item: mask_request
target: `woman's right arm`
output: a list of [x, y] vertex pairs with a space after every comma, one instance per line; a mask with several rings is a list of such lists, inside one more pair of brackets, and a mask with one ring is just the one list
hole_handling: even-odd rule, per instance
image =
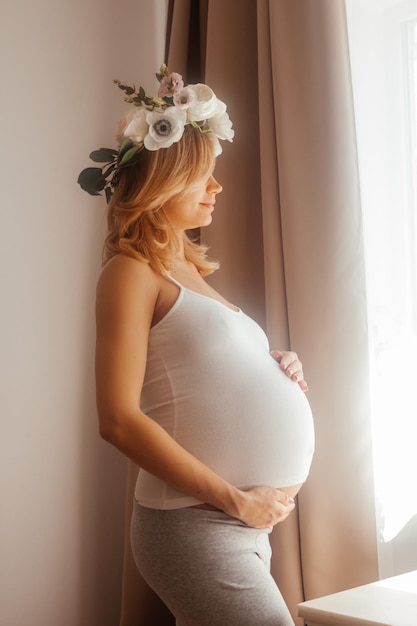
[[294, 508], [294, 504], [283, 491], [267, 487], [258, 487], [245, 492], [239, 490], [223, 479], [182, 447], [160, 426], [140, 410], [140, 397], [146, 366], [148, 337], [159, 292], [160, 279], [147, 264], [120, 254], [111, 260], [104, 268], [97, 287], [96, 318], [97, 331], [96, 346], [96, 382], [97, 404], [101, 435], [140, 467], [183, 492], [216, 507], [254, 527], [265, 527], [283, 521]]

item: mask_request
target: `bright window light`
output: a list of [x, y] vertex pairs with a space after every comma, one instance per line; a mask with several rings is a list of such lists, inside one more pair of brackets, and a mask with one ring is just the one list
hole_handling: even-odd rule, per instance
[[368, 288], [369, 322], [372, 339], [372, 401], [375, 484], [380, 544], [390, 542], [417, 513], [417, 219], [417, 0], [348, 0], [347, 4], [354, 99], [358, 144]]

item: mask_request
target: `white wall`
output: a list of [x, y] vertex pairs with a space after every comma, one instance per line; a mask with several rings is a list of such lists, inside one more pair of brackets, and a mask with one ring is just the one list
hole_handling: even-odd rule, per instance
[[154, 74], [163, 60], [167, 0], [36, 0], [2, 0], [0, 22], [2, 114], [1, 211], [1, 300], [0, 545], [0, 626], [117, 626], [122, 556], [125, 460], [97, 436], [93, 371], [94, 331], [94, 289], [99, 270], [105, 211], [105, 200], [88, 197], [75, 183], [80, 169], [91, 164], [87, 154], [96, 147], [114, 145], [113, 128], [125, 108], [122, 93], [111, 82], [116, 77], [155, 90]]

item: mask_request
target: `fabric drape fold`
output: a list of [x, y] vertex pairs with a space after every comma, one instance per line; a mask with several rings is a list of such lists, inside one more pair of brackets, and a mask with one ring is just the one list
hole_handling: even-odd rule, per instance
[[[298, 497], [300, 545], [288, 550], [287, 535], [297, 536], [294, 518], [274, 530], [274, 574], [291, 608], [303, 589], [307, 599], [377, 579], [377, 558], [372, 473], [372, 456], [368, 374], [368, 332], [366, 320], [366, 293], [359, 184], [344, 0], [322, 0], [316, 4], [307, 1], [257, 0], [257, 28], [241, 18], [227, 40], [234, 53], [226, 56], [221, 24], [223, 3], [210, 2], [209, 27], [216, 31], [215, 63], [210, 67], [210, 29], [208, 34], [207, 77], [213, 84], [228, 83], [237, 66], [247, 79], [233, 84], [231, 103], [250, 100], [252, 106], [243, 127], [256, 125], [256, 110], [259, 106], [259, 143], [247, 147], [237, 115], [235, 145], [219, 161], [218, 176], [227, 183], [213, 226], [202, 234], [225, 266], [213, 279], [213, 284], [227, 294], [236, 289], [235, 301], [242, 301], [253, 277], [249, 274], [243, 288], [236, 280], [251, 248], [259, 249], [251, 237], [246, 238], [235, 220], [248, 219], [244, 211], [250, 203], [252, 213], [262, 214], [264, 273], [257, 278], [265, 287], [264, 314], [267, 331], [273, 347], [292, 348], [301, 354], [311, 390], [309, 396], [316, 422], [317, 448], [310, 478]], [[234, 210], [234, 202], [242, 206], [241, 181], [255, 181], [260, 175], [261, 203], [253, 204], [253, 193], [239, 216]], [[257, 39], [257, 72], [246, 62], [244, 41]], [[260, 302], [249, 311], [263, 324]], [[246, 9], [246, 4], [227, 2], [228, 10]], [[292, 577], [296, 568], [301, 573], [297, 584]], [[236, 163], [234, 153], [246, 155]], [[289, 556], [284, 565], [282, 550]], [[256, 95], [255, 78], [260, 89]]]
[[315, 417], [317, 436], [316, 456], [308, 483], [299, 496], [300, 540], [303, 587], [307, 598], [366, 583], [377, 578], [377, 561], [373, 483], [369, 385], [367, 309], [358, 168], [345, 10], [344, 1], [323, 0], [319, 3], [293, 2], [269, 1], [271, 43], [283, 250], [290, 343], [302, 355], [311, 389], [309, 396]]
[[[310, 476], [297, 498], [297, 513], [274, 529], [272, 571], [298, 626], [303, 622], [296, 617], [296, 602], [376, 580], [378, 575], [373, 490], [371, 432], [368, 390], [368, 332], [366, 320], [366, 296], [357, 159], [344, 0], [209, 0], [199, 4], [198, 23], [205, 40], [199, 63], [206, 81], [226, 103], [237, 134], [233, 146], [225, 144], [215, 172], [224, 189], [217, 202], [213, 224], [201, 235], [223, 267], [209, 279], [212, 285], [256, 319], [266, 329], [272, 348], [297, 350], [303, 360], [316, 427], [316, 452]], [[168, 66], [187, 75], [189, 53], [183, 49], [188, 39], [180, 27], [190, 23], [190, 1], [174, 1]], [[143, 606], [128, 615], [128, 599], [136, 589], [140, 604], [146, 601], [138, 574], [126, 565], [124, 581], [125, 612], [120, 626], [173, 623], [170, 616], [139, 621]], [[127, 501], [132, 499], [134, 471], [130, 473]], [[158, 610], [149, 598], [149, 610]], [[126, 563], [131, 558], [126, 547]]]

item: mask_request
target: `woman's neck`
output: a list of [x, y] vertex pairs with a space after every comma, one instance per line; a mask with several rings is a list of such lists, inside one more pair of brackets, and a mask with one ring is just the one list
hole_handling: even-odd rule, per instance
[[184, 258], [178, 257], [177, 256], [173, 259], [171, 272], [176, 275], [191, 276], [195, 276], [196, 272], [198, 275], [198, 271], [195, 265], [190, 261]]
[[186, 261], [185, 255], [184, 244], [184, 233], [185, 232], [181, 231], [180, 232], [176, 232], [177, 242], [177, 251], [174, 257], [173, 261], [178, 260]]

